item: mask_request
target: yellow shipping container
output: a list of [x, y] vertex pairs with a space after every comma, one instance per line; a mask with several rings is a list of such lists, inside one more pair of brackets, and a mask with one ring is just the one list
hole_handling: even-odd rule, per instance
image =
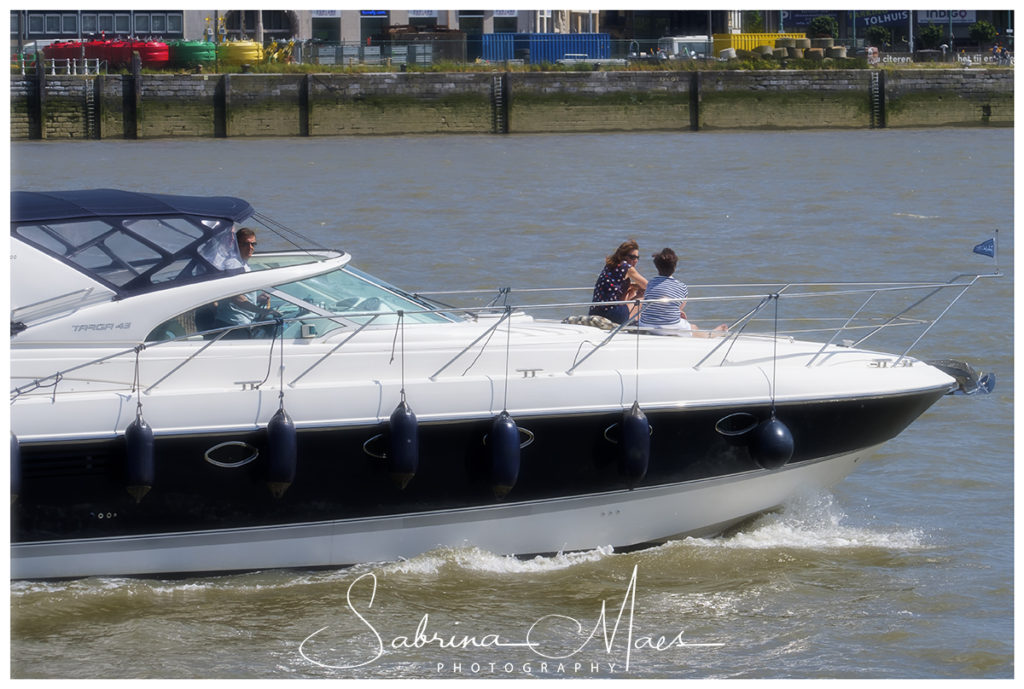
[[777, 38], [806, 38], [806, 33], [741, 33], [713, 34], [713, 52], [715, 57], [719, 56], [721, 51], [728, 48], [733, 48], [739, 50], [752, 50], [759, 46], [767, 46], [774, 47]]

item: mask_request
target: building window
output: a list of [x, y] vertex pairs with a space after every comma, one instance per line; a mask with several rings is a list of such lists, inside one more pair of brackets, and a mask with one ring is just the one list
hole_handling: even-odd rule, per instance
[[340, 42], [340, 23], [339, 19], [333, 18], [325, 18], [313, 17], [312, 22], [312, 38], [315, 40], [332, 43], [336, 43]]
[[519, 12], [516, 10], [493, 10], [493, 29], [494, 33], [514, 33], [518, 31], [518, 16]]
[[483, 33], [483, 10], [459, 10], [458, 15], [459, 29], [463, 31], [468, 35], [478, 35]]
[[33, 14], [28, 16], [28, 34], [36, 35], [45, 33], [44, 19], [43, 15]]
[[494, 18], [494, 33], [515, 33], [518, 29], [518, 19], [515, 17], [495, 17]]
[[180, 37], [183, 32], [183, 12], [142, 12], [134, 13], [126, 12], [106, 13], [88, 11], [84, 12], [49, 12], [11, 13], [11, 36], [16, 37], [24, 30], [26, 36], [37, 38], [48, 38], [108, 35], [115, 36], [135, 35], [139, 36], [172, 34]]
[[388, 10], [361, 10], [361, 21], [360, 28], [361, 42], [369, 39], [386, 40], [387, 36], [387, 29], [390, 24]]

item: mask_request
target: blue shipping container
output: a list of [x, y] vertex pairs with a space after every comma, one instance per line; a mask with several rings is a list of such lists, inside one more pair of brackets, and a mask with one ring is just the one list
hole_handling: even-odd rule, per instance
[[482, 58], [488, 61], [498, 62], [514, 59], [522, 59], [531, 64], [539, 64], [545, 62], [554, 63], [568, 55], [596, 59], [606, 59], [611, 57], [611, 43], [609, 34], [597, 33], [557, 34], [537, 33], [496, 33], [482, 35], [483, 43]]

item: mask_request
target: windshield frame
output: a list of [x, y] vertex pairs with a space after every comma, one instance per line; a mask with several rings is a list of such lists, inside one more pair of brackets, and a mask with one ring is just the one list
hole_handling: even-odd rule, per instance
[[[440, 307], [394, 286], [351, 265], [347, 264], [331, 271], [285, 283], [276, 284], [264, 290], [270, 297], [269, 308], [278, 313], [287, 321], [284, 332], [284, 338], [309, 337], [301, 333], [314, 332], [317, 338], [340, 328], [378, 327], [394, 328], [400, 313], [406, 325], [454, 323], [463, 319]], [[260, 270], [260, 258], [273, 258], [254, 256], [250, 263], [254, 270]]]

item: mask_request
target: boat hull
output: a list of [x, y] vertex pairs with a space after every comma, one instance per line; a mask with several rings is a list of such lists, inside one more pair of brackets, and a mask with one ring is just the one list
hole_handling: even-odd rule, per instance
[[[935, 389], [909, 394], [780, 405], [775, 412], [793, 431], [795, 453], [783, 469], [760, 469], [749, 444], [724, 436], [715, 426], [730, 413], [765, 419], [771, 414], [767, 406], [648, 411], [651, 427], [650, 462], [643, 480], [630, 491], [615, 431], [622, 412], [517, 420], [534, 437], [522, 451], [522, 469], [509, 495], [496, 498], [487, 469], [487, 419], [421, 425], [420, 467], [404, 489], [394, 485], [386, 463], [372, 452], [387, 426], [303, 430], [298, 435], [298, 459], [294, 482], [275, 498], [259, 455], [269, 450], [263, 430], [236, 435], [157, 438], [153, 490], [137, 501], [127, 492], [123, 475], [124, 441], [87, 445], [26, 446], [22, 451], [22, 487], [13, 511], [12, 577], [73, 577], [106, 574], [144, 574], [337, 565], [412, 556], [435, 547], [474, 545], [501, 553], [528, 554], [605, 546], [626, 547], [686, 534], [714, 532], [758, 512], [777, 506], [804, 488], [828, 486], [845, 476], [870, 450], [897, 435], [946, 391]], [[226, 441], [258, 458], [231, 468], [209, 462], [210, 449]]]
[[659, 542], [680, 536], [715, 534], [748, 517], [779, 507], [788, 499], [838, 483], [876, 448], [866, 448], [832, 457], [793, 465], [775, 471], [755, 470], [722, 477], [572, 497], [356, 519], [262, 527], [16, 544], [12, 548], [11, 577], [28, 579], [116, 574], [137, 575], [337, 566], [410, 557], [438, 548], [475, 546], [499, 554], [543, 554], [609, 546], [624, 547]]

